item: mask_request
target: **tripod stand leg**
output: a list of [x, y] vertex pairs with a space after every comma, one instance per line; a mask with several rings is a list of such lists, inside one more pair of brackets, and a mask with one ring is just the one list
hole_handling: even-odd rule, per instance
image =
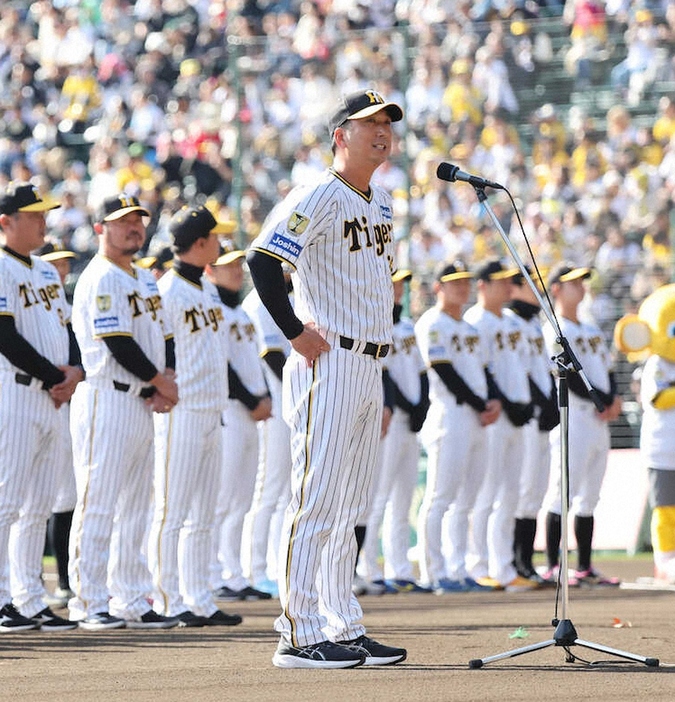
[[659, 659], [650, 657], [645, 657], [634, 654], [591, 642], [579, 639], [575, 639], [574, 644], [593, 650], [624, 658], [631, 661], [642, 663], [650, 667], [658, 667], [660, 663]]
[[473, 659], [469, 661], [469, 667], [473, 669], [481, 668], [485, 664], [500, 660], [506, 659], [521, 655], [542, 649], [550, 646], [557, 645], [555, 639], [545, 641], [516, 649], [480, 659]]

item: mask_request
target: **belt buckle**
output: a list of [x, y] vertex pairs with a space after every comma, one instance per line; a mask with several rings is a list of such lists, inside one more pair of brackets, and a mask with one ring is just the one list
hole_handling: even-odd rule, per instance
[[381, 344], [377, 344], [376, 358], [381, 358], [385, 357], [388, 353], [389, 349], [389, 344], [385, 343], [379, 343]]

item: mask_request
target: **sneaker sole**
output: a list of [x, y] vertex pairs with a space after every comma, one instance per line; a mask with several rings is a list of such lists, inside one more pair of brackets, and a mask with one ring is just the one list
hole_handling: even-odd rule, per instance
[[11, 626], [4, 624], [0, 624], [0, 632], [3, 633], [19, 632], [24, 631], [35, 630], [39, 629], [37, 624], [22, 624]]
[[55, 632], [73, 630], [78, 628], [78, 622], [70, 622], [66, 624], [55, 625], [51, 625], [45, 624], [39, 625], [39, 630], [45, 632]]
[[358, 667], [365, 664], [365, 658], [361, 657], [357, 659], [337, 661], [333, 660], [319, 660], [297, 657], [299, 656], [285, 655], [275, 653], [272, 659], [274, 666], [286, 669], [293, 669], [291, 668], [302, 669], [315, 668], [322, 669], [346, 669]]
[[370, 656], [366, 657], [363, 666], [382, 666], [393, 665], [399, 663], [403, 661], [407, 658], [407, 651], [401, 655], [392, 656], [386, 657], [376, 657]]
[[126, 623], [126, 627], [130, 629], [145, 629], [149, 630], [154, 629], [168, 629], [176, 627], [179, 623], [177, 621], [161, 622], [154, 622], [148, 623], [139, 621], [127, 620]]
[[101, 631], [111, 629], [121, 629], [126, 627], [126, 622], [124, 621], [114, 622], [102, 624], [103, 623], [97, 623], [95, 624], [79, 621], [77, 627], [88, 631]]

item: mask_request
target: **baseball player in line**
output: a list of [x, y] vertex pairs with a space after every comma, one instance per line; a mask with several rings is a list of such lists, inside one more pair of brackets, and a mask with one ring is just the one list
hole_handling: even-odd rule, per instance
[[[367, 521], [366, 532], [358, 570], [368, 583], [377, 585], [386, 580], [385, 585], [398, 592], [423, 592], [427, 590], [416, 583], [412, 565], [407, 555], [410, 538], [409, 514], [413, 495], [417, 483], [420, 448], [417, 435], [426, 417], [429, 404], [429, 382], [425, 365], [417, 345], [414, 326], [410, 319], [402, 316], [402, 301], [406, 282], [413, 278], [410, 270], [397, 270], [392, 277], [395, 301], [393, 315], [394, 324], [392, 349], [383, 361], [391, 387], [393, 410], [386, 434], [381, 440], [375, 494]], [[384, 559], [384, 570], [378, 562], [380, 528], [382, 528], [382, 548]]]
[[[487, 455], [486, 427], [495, 422], [501, 411], [501, 403], [490, 395], [485, 371], [487, 357], [483, 342], [477, 330], [461, 317], [471, 292], [471, 283], [474, 276], [461, 261], [441, 265], [437, 272], [434, 287], [438, 303], [422, 315], [415, 328], [422, 356], [430, 370], [430, 409], [421, 434], [428, 456], [425, 492], [418, 516], [418, 543], [421, 582], [439, 593], [493, 589], [479, 584], [469, 576], [466, 563], [469, 517], [486, 471]], [[447, 539], [442, 537], [447, 528]]]
[[542, 584], [543, 579], [533, 566], [533, 558], [538, 514], [548, 487], [550, 466], [549, 432], [560, 423], [556, 389], [539, 317], [540, 307], [533, 291], [522, 276], [512, 279], [511, 300], [503, 313], [520, 326], [522, 334], [529, 344], [529, 380], [535, 412], [533, 419], [525, 425], [525, 452], [520, 483], [520, 491], [514, 531], [514, 564], [519, 575]]
[[[285, 568], [279, 582], [282, 611], [274, 626], [282, 636], [272, 662], [279, 667], [346, 668], [361, 665], [393, 664], [406, 659], [406, 649], [381, 644], [365, 635], [360, 605], [351, 590], [356, 556], [354, 529], [360, 516], [366, 513], [370, 502], [380, 432], [383, 401], [381, 358], [388, 352], [392, 337], [393, 222], [391, 196], [370, 182], [373, 172], [391, 154], [392, 122], [402, 119], [402, 110], [371, 89], [343, 96], [329, 121], [334, 163], [313, 185], [296, 187], [271, 213], [250, 249], [249, 268], [262, 301], [294, 348], [284, 368], [284, 415], [291, 427], [292, 475], [290, 504], [285, 514], [279, 556]], [[282, 268], [284, 261], [294, 267], [295, 312], [288, 299]]]
[[87, 376], [74, 395], [71, 404], [71, 430], [77, 490], [77, 501], [70, 538], [70, 582], [75, 595], [69, 602], [70, 616], [83, 629], [95, 630], [125, 627], [154, 629], [176, 626], [180, 620], [157, 615], [147, 602], [153, 587], [144, 552], [152, 490], [153, 458], [153, 412], [168, 412], [179, 401], [174, 374], [174, 349], [172, 333], [166, 326], [161, 298], [153, 275], [131, 263], [146, 239], [143, 218], [150, 215], [134, 196], [121, 195], [104, 199], [93, 228], [99, 238], [99, 250], [82, 273], [76, 285], [73, 303], [73, 328], [78, 339]]
[[224, 419], [223, 440], [226, 450], [223, 455], [220, 488], [216, 510], [212, 585], [217, 599], [225, 601], [270, 599], [272, 594], [255, 589], [248, 578], [244, 576], [242, 560], [242, 536], [244, 519], [252, 504], [258, 464], [258, 423], [269, 418], [272, 406], [258, 349], [255, 327], [240, 304], [240, 293], [244, 280], [244, 251], [238, 250], [231, 244], [226, 244], [226, 250], [207, 270], [207, 276], [215, 286], [222, 305], [229, 350], [228, 367], [229, 395]]
[[[70, 588], [68, 572], [68, 543], [73, 513], [76, 502], [76, 491], [72, 452], [72, 445], [69, 428], [69, 404], [64, 404], [59, 410], [61, 426], [56, 447], [54, 451], [53, 462], [56, 473], [56, 495], [47, 527], [47, 534], [56, 562], [58, 582], [53, 594], [47, 595], [46, 600], [50, 606], [65, 607], [73, 594]], [[48, 242], [36, 252], [42, 260], [50, 262], [57, 269], [61, 283], [65, 291], [66, 279], [71, 269], [71, 261], [78, 256], [73, 252], [65, 249], [58, 243]], [[68, 302], [67, 308], [69, 319], [71, 314], [71, 307]]]
[[[592, 541], [594, 522], [593, 515], [606, 469], [610, 443], [609, 422], [617, 418], [621, 411], [621, 398], [616, 392], [609, 351], [601, 330], [594, 324], [581, 321], [578, 315], [578, 308], [585, 295], [584, 281], [590, 277], [591, 269], [561, 264], [550, 272], [548, 282], [563, 335], [567, 338], [589, 381], [600, 397], [605, 407], [601, 413], [597, 411], [581, 378], [575, 372], [568, 375], [569, 399], [569, 489], [570, 513], [574, 515], [574, 530], [577, 543], [577, 569], [571, 580], [571, 584], [619, 586], [619, 579], [603, 576], [592, 567]], [[548, 570], [543, 577], [554, 581], [558, 575], [561, 524], [560, 427], [551, 431], [551, 482], [544, 506], [547, 512], [547, 550]], [[561, 350], [556, 342], [557, 335], [548, 324], [543, 328], [549, 354], [555, 357]]]
[[3, 633], [40, 628], [46, 632], [74, 628], [72, 623], [55, 615], [46, 605], [44, 588], [41, 580], [46, 524], [55, 498], [56, 476], [53, 460], [62, 427], [61, 414], [83, 376], [78, 345], [71, 331], [67, 300], [57, 272], [53, 265], [30, 253], [44, 244], [46, 212], [60, 206], [53, 199], [42, 197], [29, 183], [10, 183], [0, 195], [0, 226], [5, 242], [0, 251], [0, 629]]
[[154, 516], [149, 536], [148, 559], [154, 582], [153, 607], [159, 614], [178, 618], [181, 626], [236, 625], [242, 622], [240, 615], [224, 613], [216, 606], [210, 586], [210, 571], [216, 504], [220, 482], [222, 455], [222, 414], [226, 407], [228, 390], [227, 375], [228, 331], [217, 289], [204, 275], [204, 268], [215, 261], [219, 252], [219, 235], [230, 229], [224, 224], [219, 224], [205, 206], [184, 206], [174, 215], [169, 225], [175, 257], [173, 266], [158, 282], [164, 313], [174, 333], [176, 374], [180, 403], [169, 413], [154, 414], [155, 439]]
[[518, 269], [505, 269], [499, 260], [490, 260], [477, 270], [478, 286], [478, 302], [465, 313], [465, 320], [477, 328], [487, 347], [489, 379], [502, 406], [501, 415], [487, 429], [488, 445], [487, 471], [476, 500], [473, 515], [473, 547], [471, 553], [472, 577], [480, 584], [513, 591], [521, 591], [537, 587], [537, 583], [518, 575], [513, 563], [513, 535], [520, 490], [520, 481], [524, 452], [523, 426], [531, 419], [533, 410], [529, 382], [529, 347], [526, 339], [513, 319], [504, 315], [503, 308], [510, 298], [512, 280], [520, 275]]
[[[253, 584], [256, 589], [278, 595], [278, 569], [277, 556], [280, 532], [280, 519], [290, 499], [291, 454], [290, 449], [290, 431], [282, 415], [282, 386], [283, 368], [292, 347], [262, 303], [257, 292], [253, 287], [241, 305], [255, 326], [259, 354], [263, 362], [266, 382], [269, 389], [272, 404], [271, 415], [266, 421], [258, 423], [259, 457], [254, 495], [251, 507], [244, 520], [242, 550], [242, 563], [244, 574]], [[291, 295], [290, 272], [286, 272], [287, 286]]]

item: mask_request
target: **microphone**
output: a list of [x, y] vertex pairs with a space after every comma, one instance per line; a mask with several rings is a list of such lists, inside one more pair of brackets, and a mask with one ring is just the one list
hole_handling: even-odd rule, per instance
[[483, 178], [479, 176], [472, 175], [459, 169], [459, 167], [452, 164], [441, 162], [438, 167], [436, 174], [439, 179], [450, 182], [461, 181], [466, 182], [477, 188], [492, 187], [490, 188], [505, 190], [503, 186], [495, 182]]

